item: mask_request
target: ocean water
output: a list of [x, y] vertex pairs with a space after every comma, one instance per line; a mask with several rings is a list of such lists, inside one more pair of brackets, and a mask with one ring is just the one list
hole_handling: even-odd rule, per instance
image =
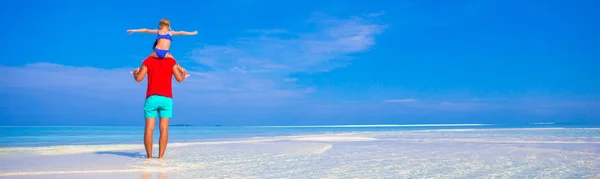
[[[242, 127], [169, 127], [170, 139], [164, 160], [146, 159], [143, 144], [143, 126], [137, 127], [0, 127], [0, 178], [198, 178], [600, 178], [600, 126], [584, 126], [548, 124], [540, 125], [501, 125], [462, 124], [458, 125], [383, 125], [341, 126], [264, 126]], [[154, 133], [155, 138], [154, 157], [158, 152], [158, 129]]]

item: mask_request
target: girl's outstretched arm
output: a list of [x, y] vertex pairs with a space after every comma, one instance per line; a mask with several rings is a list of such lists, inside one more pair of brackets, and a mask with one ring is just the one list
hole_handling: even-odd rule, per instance
[[153, 34], [157, 34], [158, 32], [158, 30], [153, 29], [149, 29], [143, 28], [141, 29], [131, 29], [126, 31], [131, 34], [132, 34], [136, 32], [149, 33]]
[[172, 35], [196, 35], [197, 33], [197, 31], [190, 32], [184, 31], [174, 31], [173, 30]]

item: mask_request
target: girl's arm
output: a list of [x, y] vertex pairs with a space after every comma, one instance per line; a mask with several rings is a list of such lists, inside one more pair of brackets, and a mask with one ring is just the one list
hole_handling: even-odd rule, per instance
[[190, 32], [182, 31], [174, 31], [173, 30], [172, 35], [196, 35], [197, 33], [197, 31]]
[[127, 30], [128, 33], [132, 34], [136, 32], [149, 33], [153, 34], [157, 34], [158, 32], [158, 30], [150, 29], [142, 28], [144, 29], [137, 29]]

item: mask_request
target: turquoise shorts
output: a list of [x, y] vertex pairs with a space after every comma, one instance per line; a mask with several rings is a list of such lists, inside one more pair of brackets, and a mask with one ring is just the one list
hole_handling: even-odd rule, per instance
[[172, 116], [172, 111], [173, 103], [172, 98], [169, 98], [164, 96], [154, 95], [150, 95], [146, 100], [144, 106], [144, 110], [145, 118], [158, 118], [156, 117], [165, 118], [171, 118]]

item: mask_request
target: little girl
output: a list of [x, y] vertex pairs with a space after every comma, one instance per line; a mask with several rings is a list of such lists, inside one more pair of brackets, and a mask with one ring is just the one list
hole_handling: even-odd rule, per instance
[[[142, 28], [142, 29], [127, 30], [128, 33], [132, 34], [136, 32], [140, 32], [153, 34], [157, 34], [157, 37], [153, 47], [153, 52], [149, 55], [160, 59], [166, 58], [170, 58], [175, 59], [171, 54], [169, 48], [170, 50], [170, 45], [172, 41], [172, 35], [196, 35], [197, 31], [192, 32], [180, 31], [172, 31], [170, 27], [170, 22], [167, 18], [162, 18], [159, 23], [158, 30]], [[182, 69], [182, 66], [177, 65]]]

